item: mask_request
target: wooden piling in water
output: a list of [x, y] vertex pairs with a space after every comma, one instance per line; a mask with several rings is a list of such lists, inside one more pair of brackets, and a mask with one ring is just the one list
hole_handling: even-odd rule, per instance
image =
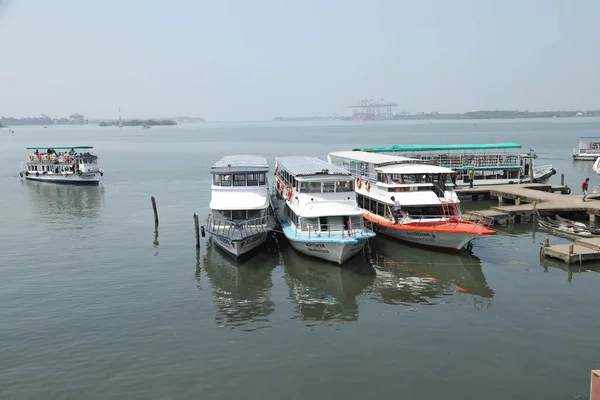
[[571, 255], [574, 253], [574, 245], [572, 244], [570, 244], [568, 250], [568, 254]]
[[564, 173], [561, 173], [561, 177], [560, 184], [562, 186], [564, 186]]
[[549, 237], [546, 237], [544, 243], [544, 247], [549, 247]]
[[157, 210], [156, 201], [154, 196], [152, 196], [151, 199], [152, 206], [154, 214], [155, 226], [157, 228], [159, 224], [159, 222]]
[[196, 213], [194, 213], [193, 217], [194, 221], [195, 235], [196, 244], [196, 248], [199, 249], [200, 247], [200, 230], [199, 225], [198, 214]]

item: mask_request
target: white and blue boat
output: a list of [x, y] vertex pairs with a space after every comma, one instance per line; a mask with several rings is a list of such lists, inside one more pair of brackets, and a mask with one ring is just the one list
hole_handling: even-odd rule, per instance
[[233, 257], [238, 258], [257, 248], [267, 240], [269, 233], [275, 228], [275, 221], [272, 215], [269, 198], [269, 189], [267, 175], [269, 171], [267, 160], [263, 157], [251, 155], [230, 155], [222, 158], [211, 167], [212, 178], [210, 207], [211, 211], [206, 221], [207, 231], [212, 235], [214, 243]]
[[26, 180], [39, 181], [63, 184], [98, 185], [105, 171], [98, 164], [98, 157], [92, 153], [93, 146], [55, 146], [53, 147], [45, 146], [43, 147], [29, 147], [26, 149], [32, 151], [27, 162], [21, 162], [21, 169], [20, 176]]
[[349, 171], [314, 157], [296, 156], [276, 158], [274, 192], [271, 196], [271, 204], [284, 234], [293, 248], [302, 253], [329, 261], [341, 264], [361, 251], [369, 239], [375, 236], [374, 232], [366, 227], [362, 210], [358, 207], [354, 190], [354, 179]]

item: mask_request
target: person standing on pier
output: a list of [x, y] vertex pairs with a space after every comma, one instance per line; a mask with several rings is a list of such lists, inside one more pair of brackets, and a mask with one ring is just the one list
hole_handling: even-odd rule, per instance
[[582, 184], [583, 200], [585, 203], [586, 199], [588, 189], [588, 186], [589, 178], [586, 178], [584, 182]]
[[473, 188], [473, 185], [474, 173], [473, 169], [469, 169], [468, 172], [468, 176], [470, 184], [469, 188]]

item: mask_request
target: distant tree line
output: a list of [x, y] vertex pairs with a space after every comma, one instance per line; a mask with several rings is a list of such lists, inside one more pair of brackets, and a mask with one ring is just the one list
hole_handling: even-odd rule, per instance
[[[43, 115], [40, 117], [13, 118], [11, 117], [0, 117], [0, 125], [59, 125], [78, 124], [67, 118], [52, 118], [46, 115], [42, 114]], [[89, 123], [88, 119], [83, 121], [85, 124]]]
[[[129, 120], [125, 121], [122, 121], [122, 126], [141, 126], [145, 125], [152, 126], [177, 125], [177, 122], [172, 120]], [[118, 126], [120, 122], [116, 121], [104, 121], [99, 124], [101, 126]]]

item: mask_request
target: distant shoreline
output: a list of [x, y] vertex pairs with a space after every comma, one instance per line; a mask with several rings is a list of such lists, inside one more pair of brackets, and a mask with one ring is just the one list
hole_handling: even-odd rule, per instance
[[461, 120], [494, 119], [516, 119], [539, 118], [569, 118], [592, 117], [600, 117], [600, 110], [572, 111], [521, 111], [498, 110], [494, 111], [473, 111], [465, 113], [434, 113], [402, 114], [394, 115], [388, 118], [365, 115], [360, 116], [326, 117], [279, 117], [273, 118], [273, 121], [317, 121], [340, 120], [420, 120]]
[[[143, 126], [145, 125], [150, 126], [160, 126], [177, 125], [177, 122], [173, 120], [129, 120], [125, 121], [121, 121], [121, 126]], [[99, 123], [99, 126], [107, 127], [108, 126], [119, 126], [119, 121], [104, 121]]]

